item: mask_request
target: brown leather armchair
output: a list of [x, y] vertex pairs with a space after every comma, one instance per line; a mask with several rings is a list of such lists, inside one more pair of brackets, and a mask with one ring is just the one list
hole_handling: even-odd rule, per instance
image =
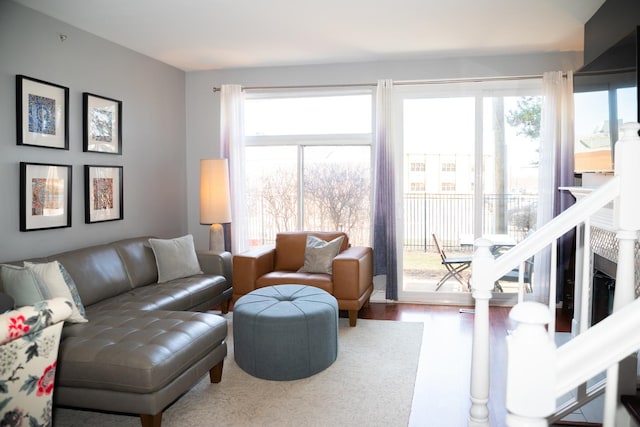
[[[281, 284], [300, 284], [318, 287], [332, 294], [337, 300], [339, 309], [349, 311], [350, 326], [356, 326], [358, 311], [368, 303], [373, 290], [373, 252], [371, 247], [351, 247], [345, 233], [339, 232], [282, 232], [277, 234], [275, 247], [262, 247], [233, 256], [233, 301], [258, 288]], [[304, 264], [306, 241], [309, 234], [320, 238], [326, 241], [330, 241], [340, 236], [345, 236], [339, 253], [332, 262], [333, 274], [297, 272]]]

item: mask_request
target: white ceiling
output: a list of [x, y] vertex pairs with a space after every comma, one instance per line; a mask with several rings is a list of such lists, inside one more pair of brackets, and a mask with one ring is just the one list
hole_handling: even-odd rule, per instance
[[245, 67], [335, 63], [423, 58], [583, 50], [583, 26], [605, 0], [180, 0], [13, 0], [19, 3], [106, 39], [186, 71]]

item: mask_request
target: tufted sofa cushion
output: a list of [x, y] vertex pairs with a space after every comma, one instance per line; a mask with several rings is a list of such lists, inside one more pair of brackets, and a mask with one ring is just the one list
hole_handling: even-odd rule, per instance
[[191, 366], [195, 364], [221, 345], [226, 346], [224, 342], [227, 332], [226, 319], [209, 313], [127, 310], [115, 311], [111, 310], [92, 315], [90, 324], [77, 324], [65, 326], [59, 355], [65, 362], [59, 366], [57, 381], [60, 386], [140, 393], [151, 393], [162, 388]]

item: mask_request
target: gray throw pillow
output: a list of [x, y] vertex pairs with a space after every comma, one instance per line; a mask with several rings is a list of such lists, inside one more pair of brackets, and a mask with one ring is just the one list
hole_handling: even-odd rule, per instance
[[24, 267], [7, 264], [0, 266], [0, 275], [5, 293], [13, 298], [16, 307], [28, 306], [40, 301], [51, 298], [51, 295], [48, 289], [34, 269], [30, 267]]
[[155, 256], [158, 273], [158, 283], [164, 283], [176, 279], [191, 276], [197, 274], [202, 274], [195, 250], [193, 236], [189, 234], [175, 239], [148, 239]]
[[304, 263], [303, 267], [298, 270], [298, 272], [315, 273], [321, 273], [332, 274], [332, 264], [333, 260], [339, 253], [344, 237], [345, 236], [341, 236], [328, 242], [320, 238], [308, 234], [306, 245]]

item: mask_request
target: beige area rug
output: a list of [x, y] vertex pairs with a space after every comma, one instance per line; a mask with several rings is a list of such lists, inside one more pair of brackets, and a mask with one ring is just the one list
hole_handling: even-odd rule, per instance
[[[292, 381], [270, 381], [254, 378], [240, 369], [234, 361], [231, 328], [228, 335], [229, 353], [226, 359], [221, 384], [210, 384], [208, 375], [164, 412], [162, 426], [169, 427], [229, 426], [234, 427], [257, 426], [386, 426], [408, 426], [423, 332], [423, 323], [359, 319], [356, 328], [348, 327], [348, 319], [339, 319], [339, 352], [336, 362], [323, 371], [309, 378]], [[139, 417], [60, 408], [55, 410], [54, 427], [119, 426], [140, 427]]]

